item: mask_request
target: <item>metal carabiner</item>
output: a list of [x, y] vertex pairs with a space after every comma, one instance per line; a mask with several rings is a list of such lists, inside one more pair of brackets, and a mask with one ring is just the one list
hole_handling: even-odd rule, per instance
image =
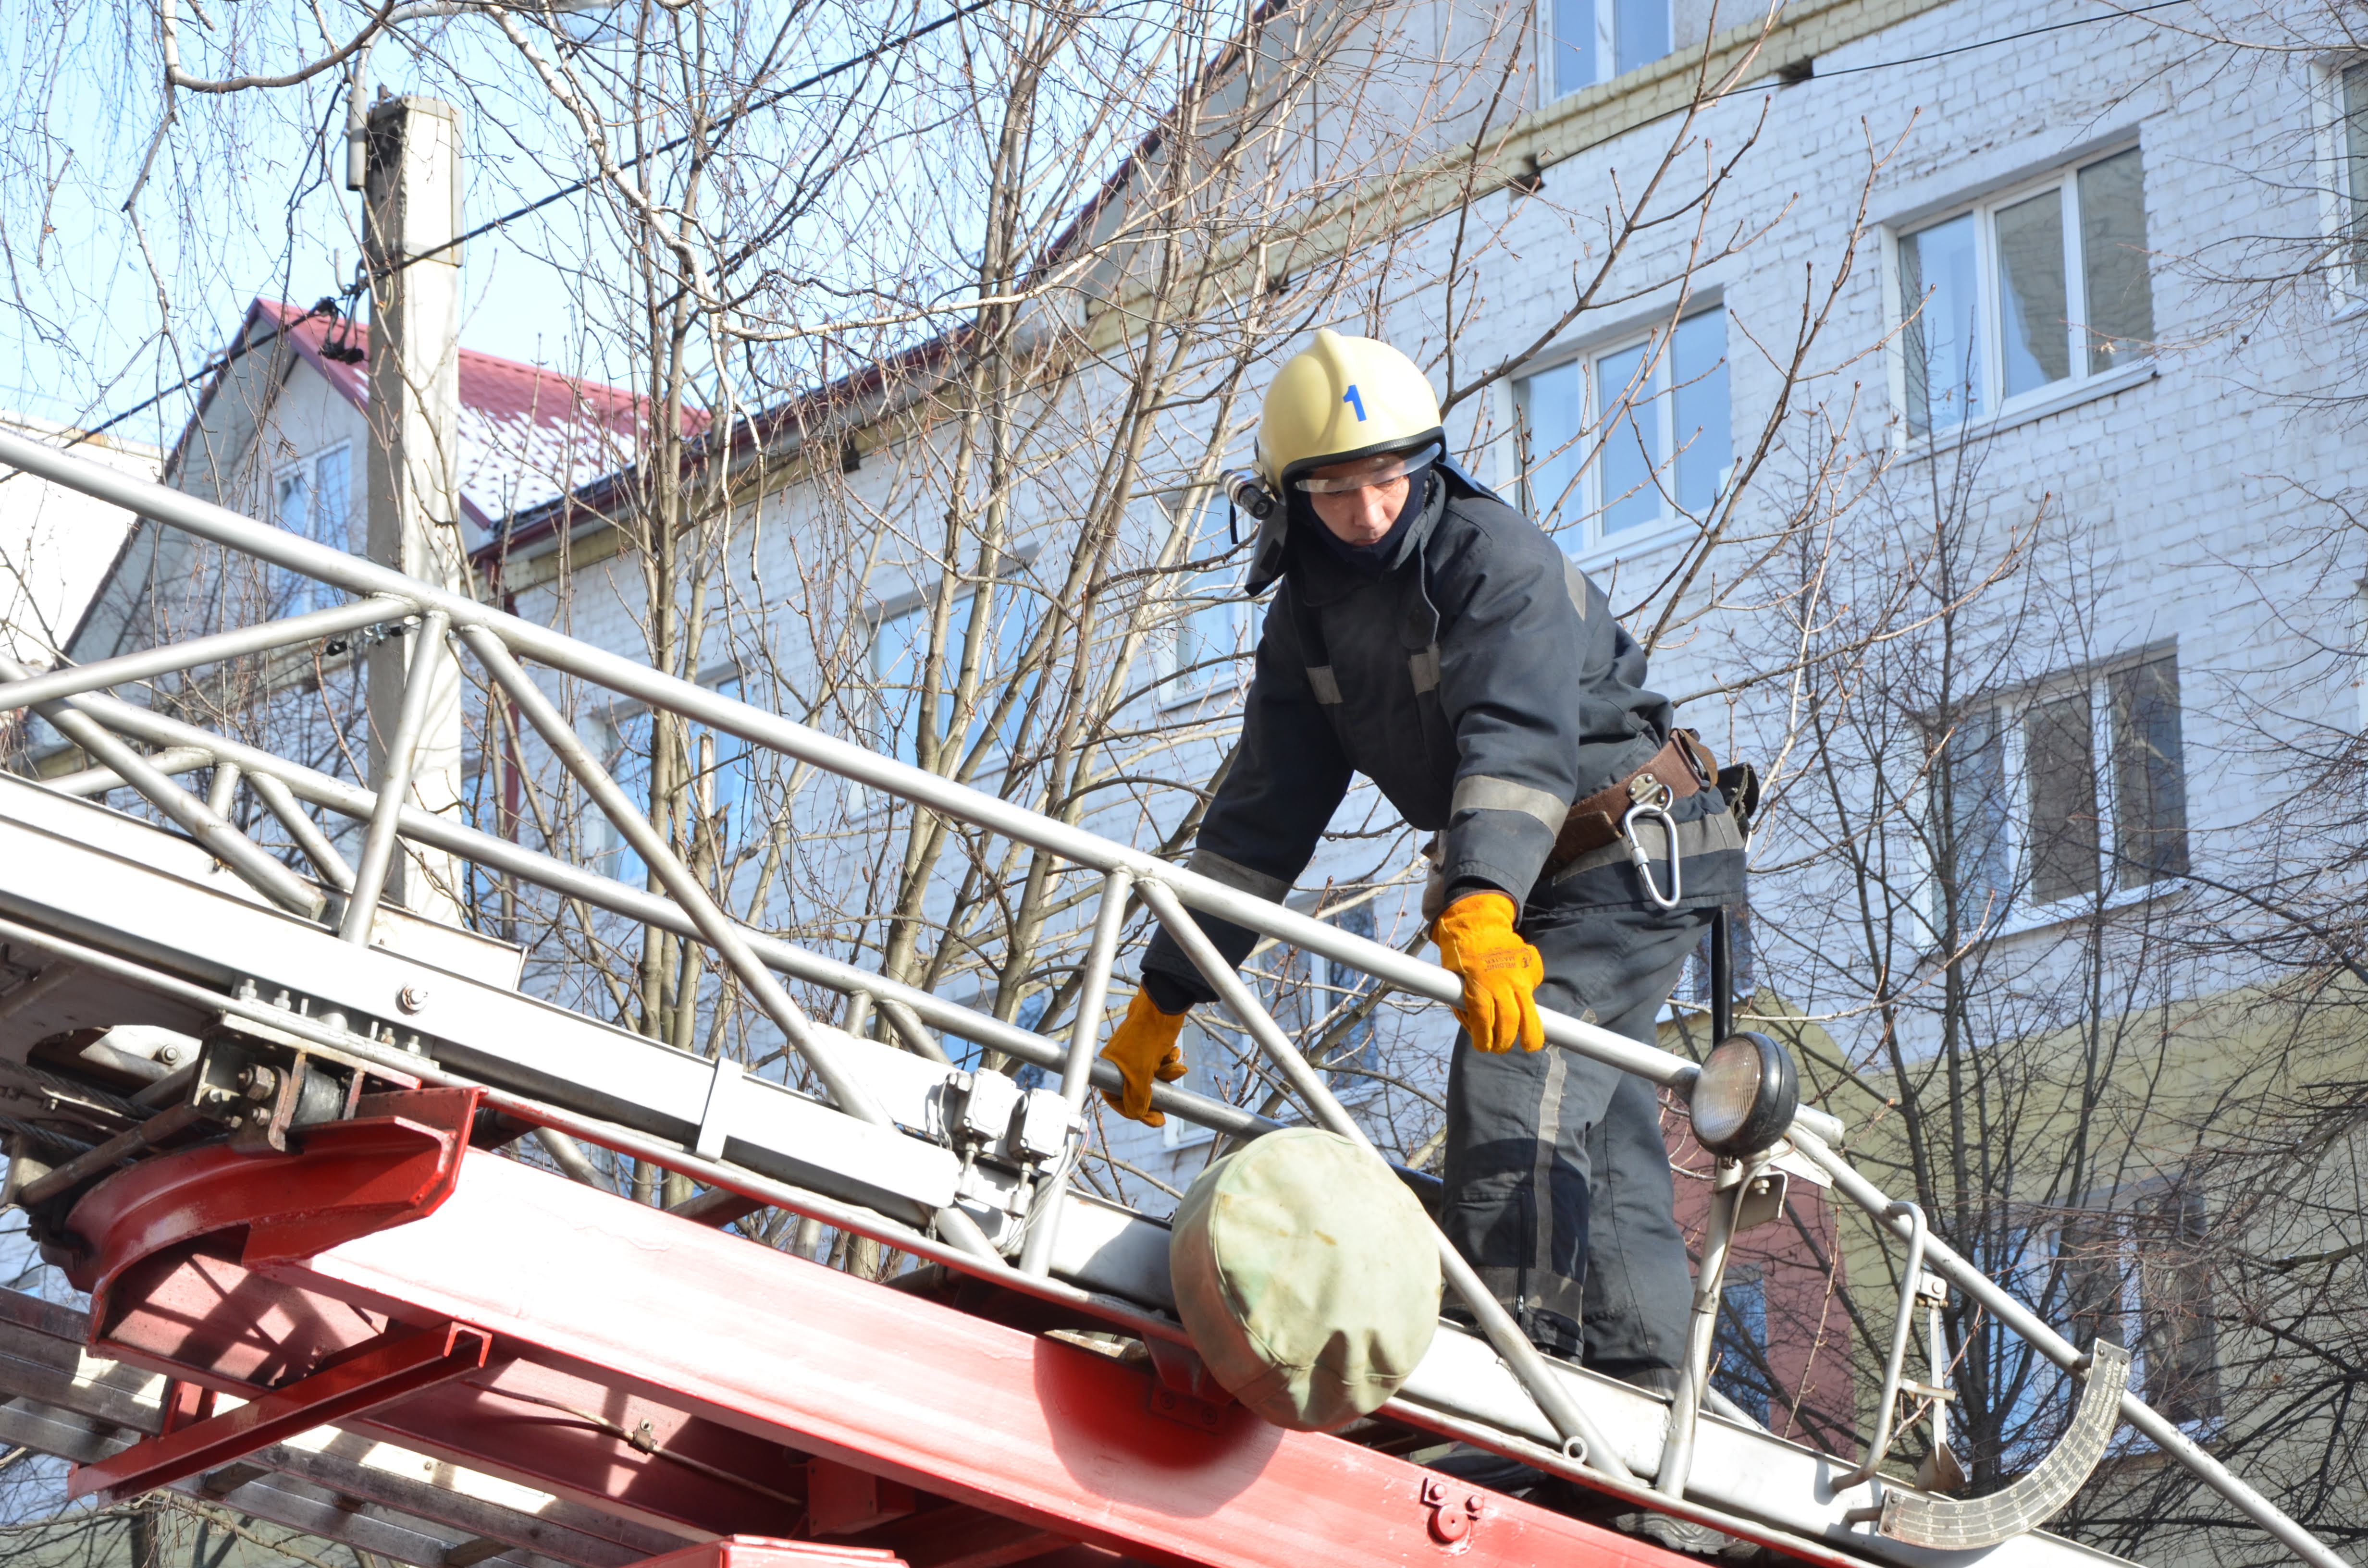
[[[1633, 804], [1622, 818], [1620, 831], [1646, 894], [1654, 904], [1665, 910], [1676, 908], [1681, 897], [1681, 865], [1677, 825], [1667, 808], [1672, 797], [1668, 788], [1640, 774], [1639, 778], [1654, 786], [1651, 794], [1639, 790], [1634, 781], [1631, 786]], [[1635, 827], [1639, 818], [1658, 818], [1658, 824], [1667, 835], [1670, 885], [1668, 896], [1663, 896], [1656, 883], [1649, 857], [1636, 837]]]

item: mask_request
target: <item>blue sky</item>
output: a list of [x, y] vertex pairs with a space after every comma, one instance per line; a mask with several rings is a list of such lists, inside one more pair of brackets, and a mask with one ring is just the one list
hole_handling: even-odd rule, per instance
[[[126, 0], [123, 8], [63, 7], [25, 15], [28, 25], [0, 40], [0, 71], [14, 88], [0, 157], [0, 256], [9, 267], [0, 297], [0, 407], [85, 426], [121, 412], [184, 377], [225, 343], [251, 298], [264, 294], [306, 304], [349, 283], [357, 257], [359, 196], [343, 189], [343, 76], [334, 71], [290, 87], [222, 95], [179, 93], [173, 125], [149, 155], [165, 106], [152, 14]], [[574, 195], [466, 249], [463, 342], [474, 348], [614, 381], [634, 374], [621, 240], [606, 199]], [[491, 21], [480, 16], [421, 23], [374, 51], [373, 85], [444, 98], [462, 108], [469, 222], [511, 210], [569, 183], [588, 170], [578, 129]], [[908, 177], [913, 157], [876, 154], [850, 192], [781, 242], [791, 270], [848, 267], [847, 281], [913, 271], [897, 228], [938, 229], [937, 256], [959, 221], [959, 201]], [[649, 13], [657, 25], [730, 29], [743, 58], [772, 57], [766, 85], [781, 85], [948, 11], [947, 0], [907, 0], [835, 10], [836, 0], [781, 0], [732, 13]], [[184, 0], [180, 43], [185, 68], [200, 73], [275, 72], [325, 52], [306, 6], [264, 0]], [[849, 77], [752, 119], [734, 135], [737, 188], [719, 190], [716, 202], [757, 211], [799, 173], [798, 150], [824, 139], [842, 87], [898, 90], [880, 73]], [[583, 47], [574, 62], [596, 80], [619, 56], [610, 17], [631, 24], [642, 14], [632, 5], [569, 25]], [[120, 434], [163, 443], [177, 431], [190, 403], [177, 393], [120, 428]], [[364, 14], [351, 1], [328, 7], [339, 38]], [[867, 239], [832, 233], [853, 213], [867, 222]]]

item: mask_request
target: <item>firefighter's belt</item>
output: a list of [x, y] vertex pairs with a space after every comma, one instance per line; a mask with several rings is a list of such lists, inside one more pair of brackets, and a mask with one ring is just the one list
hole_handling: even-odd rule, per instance
[[1666, 803], [1693, 796], [1716, 774], [1715, 763], [1707, 746], [1689, 731], [1677, 731], [1644, 767], [1572, 805], [1543, 867], [1549, 878], [1560, 874], [1582, 857], [1615, 842], [1622, 816], [1636, 801], [1635, 787], [1640, 779], [1653, 780], [1668, 790]]

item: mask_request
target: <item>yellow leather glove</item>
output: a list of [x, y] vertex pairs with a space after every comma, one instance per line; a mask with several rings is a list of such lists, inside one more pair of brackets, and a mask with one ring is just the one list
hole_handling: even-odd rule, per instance
[[1124, 1079], [1122, 1094], [1115, 1096], [1106, 1089], [1101, 1091], [1104, 1101], [1127, 1119], [1153, 1127], [1164, 1126], [1165, 1114], [1151, 1108], [1152, 1081], [1172, 1082], [1184, 1076], [1188, 1070], [1177, 1042], [1187, 1014], [1168, 1014], [1158, 1008], [1145, 990], [1137, 990], [1127, 1012], [1099, 1055], [1116, 1065]]
[[1525, 1051], [1534, 1052], [1545, 1045], [1543, 1023], [1532, 994], [1543, 977], [1540, 951], [1514, 932], [1516, 907], [1510, 899], [1498, 892], [1467, 894], [1448, 906], [1434, 925], [1433, 937], [1440, 948], [1441, 965], [1463, 980], [1463, 1006], [1452, 1010], [1478, 1050], [1493, 1053], [1508, 1051], [1517, 1040]]

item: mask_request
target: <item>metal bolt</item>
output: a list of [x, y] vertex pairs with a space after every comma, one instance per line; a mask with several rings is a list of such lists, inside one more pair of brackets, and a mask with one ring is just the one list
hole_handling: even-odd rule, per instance
[[260, 1065], [251, 1065], [241, 1072], [236, 1081], [248, 1099], [259, 1102], [270, 1098], [278, 1085], [278, 1074], [270, 1067]]
[[159, 1059], [167, 1064], [176, 1064], [181, 1061], [183, 1053], [180, 1047], [173, 1045], [165, 1045], [158, 1052]]
[[399, 993], [397, 999], [398, 1007], [406, 1015], [416, 1015], [424, 1008], [427, 1001], [427, 994], [424, 988], [413, 985], [404, 985]]

